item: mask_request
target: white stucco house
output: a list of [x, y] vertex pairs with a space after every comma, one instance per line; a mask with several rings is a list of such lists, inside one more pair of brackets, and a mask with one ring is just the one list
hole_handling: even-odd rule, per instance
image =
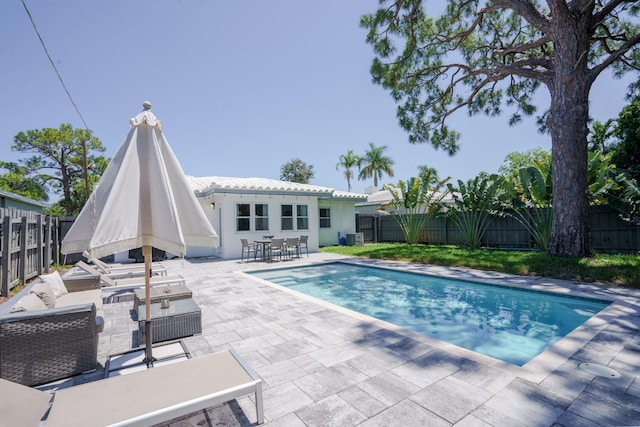
[[240, 258], [242, 252], [241, 237], [252, 241], [262, 239], [265, 235], [285, 238], [309, 235], [309, 252], [317, 251], [319, 247], [339, 244], [339, 237], [356, 232], [355, 207], [356, 202], [366, 200], [366, 195], [341, 191], [326, 187], [261, 178], [209, 177], [188, 177], [197, 199], [219, 236], [220, 247], [216, 248], [190, 247], [187, 250], [188, 256], [217, 256], [224, 259]]

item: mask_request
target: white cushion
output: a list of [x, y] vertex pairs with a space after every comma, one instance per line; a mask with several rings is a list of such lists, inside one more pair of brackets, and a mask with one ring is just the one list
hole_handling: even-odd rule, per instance
[[98, 310], [102, 309], [103, 304], [102, 297], [102, 293], [101, 289], [94, 289], [90, 290], [73, 292], [66, 294], [56, 300], [56, 307], [65, 307], [75, 305], [91, 303], [95, 304]]
[[43, 301], [34, 293], [30, 293], [23, 297], [12, 307], [11, 312], [31, 311], [44, 310], [48, 308]]
[[37, 295], [45, 304], [49, 308], [54, 308], [56, 301], [56, 297], [52, 288], [47, 282], [39, 281], [32, 286], [30, 292]]
[[52, 273], [40, 276], [40, 278], [43, 282], [48, 283], [53, 291], [56, 298], [57, 298], [68, 293], [68, 291], [61, 277], [57, 271], [55, 271]]

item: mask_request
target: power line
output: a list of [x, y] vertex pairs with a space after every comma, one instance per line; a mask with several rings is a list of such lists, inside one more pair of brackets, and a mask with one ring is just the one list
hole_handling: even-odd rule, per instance
[[74, 100], [66, 86], [54, 62], [51, 57], [45, 44], [40, 34], [29, 10], [24, 0], [21, 0], [23, 6], [31, 22], [35, 32], [44, 50], [46, 55], [54, 70], [62, 86], [74, 108], [81, 120], [87, 130], [89, 130], [89, 128]]

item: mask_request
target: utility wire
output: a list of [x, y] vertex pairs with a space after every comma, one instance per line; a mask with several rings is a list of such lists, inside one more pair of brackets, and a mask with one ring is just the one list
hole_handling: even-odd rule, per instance
[[23, 6], [29, 18], [48, 59], [52, 66], [62, 86], [74, 108], [81, 120], [87, 130], [90, 130], [87, 124], [79, 110], [71, 94], [67, 88], [54, 62], [51, 57], [45, 44], [38, 30], [30, 12], [24, 0], [21, 0]]

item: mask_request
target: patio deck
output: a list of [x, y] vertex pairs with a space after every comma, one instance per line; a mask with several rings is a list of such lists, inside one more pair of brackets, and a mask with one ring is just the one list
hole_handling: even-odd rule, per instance
[[[247, 277], [239, 271], [275, 267], [294, 266], [344, 258], [318, 252], [300, 260], [267, 263], [196, 259], [163, 261], [169, 273], [182, 275], [202, 310], [203, 334], [182, 340], [194, 356], [234, 348], [264, 380], [264, 412], [267, 426], [543, 426], [638, 425], [640, 418], [640, 292], [549, 279], [521, 277], [469, 270], [347, 258], [352, 261], [372, 265], [382, 265], [477, 280], [497, 280], [512, 285], [583, 294], [617, 301], [602, 313], [523, 367], [511, 365], [397, 327], [283, 290], [260, 280]], [[105, 304], [106, 328], [100, 337], [99, 361], [104, 365], [109, 355], [128, 351], [136, 341], [137, 323], [132, 316], [133, 301]], [[248, 397], [162, 425], [168, 426], [237, 425], [244, 426], [256, 423], [254, 405]], [[606, 365], [620, 373], [618, 378], [597, 377], [577, 366], [583, 362]], [[105, 373], [99, 370], [59, 385], [95, 380]]]

